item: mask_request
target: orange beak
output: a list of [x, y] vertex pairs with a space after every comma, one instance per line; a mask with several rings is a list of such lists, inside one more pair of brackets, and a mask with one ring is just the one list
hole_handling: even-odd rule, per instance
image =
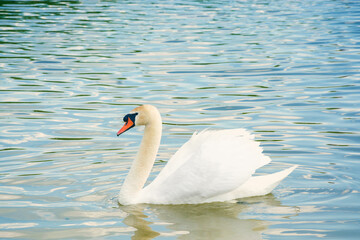
[[121, 129], [117, 132], [117, 136], [118, 136], [136, 125], [134, 123], [129, 117], [128, 120]]

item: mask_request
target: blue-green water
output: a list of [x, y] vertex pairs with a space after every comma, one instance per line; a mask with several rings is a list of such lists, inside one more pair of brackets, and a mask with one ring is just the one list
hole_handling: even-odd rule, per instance
[[[355, 0], [201, 1], [25, 1], [0, 1], [0, 76], [1, 80], [0, 113], [0, 239], [192, 239], [358, 239], [360, 232], [360, 35], [360, 2]], [[241, 200], [237, 203], [219, 203], [189, 206], [158, 206], [146, 205], [127, 207], [117, 206], [116, 197], [138, 147], [142, 133], [141, 129], [135, 129], [117, 139], [116, 132], [122, 125], [122, 117], [137, 104], [152, 103], [160, 109], [164, 122], [162, 145], [151, 179], [155, 177], [167, 160], [189, 137], [194, 131], [206, 128], [246, 128], [253, 132], [273, 161], [262, 173], [275, 172], [294, 164], [300, 165], [271, 195]]]

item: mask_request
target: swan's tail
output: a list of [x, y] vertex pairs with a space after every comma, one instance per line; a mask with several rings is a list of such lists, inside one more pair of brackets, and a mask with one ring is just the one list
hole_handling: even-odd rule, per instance
[[246, 182], [237, 189], [235, 191], [236, 198], [240, 198], [265, 195], [269, 193], [285, 178], [298, 166], [296, 165], [286, 169], [275, 173], [262, 176], [256, 176], [252, 177]]

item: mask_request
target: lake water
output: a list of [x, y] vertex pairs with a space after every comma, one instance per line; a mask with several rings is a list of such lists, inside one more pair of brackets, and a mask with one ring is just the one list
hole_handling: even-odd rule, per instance
[[[360, 223], [360, 2], [356, 0], [200, 1], [104, 1], [0, 0], [0, 74], [1, 78], [0, 115], [0, 238], [7, 239], [277, 239], [359, 239]], [[273, 162], [261, 170], [258, 174], [275, 172], [295, 164], [300, 166], [269, 195], [255, 198], [239, 199], [237, 203], [219, 203], [196, 205], [164, 206], [144, 205], [124, 207], [117, 205], [116, 197], [137, 150], [142, 134], [142, 129], [135, 129], [117, 138], [116, 133], [122, 125], [122, 117], [138, 104], [152, 103], [160, 109], [164, 123], [162, 143], [151, 179], [155, 176], [175, 151], [197, 130], [208, 128], [218, 129], [245, 128], [254, 133]]]

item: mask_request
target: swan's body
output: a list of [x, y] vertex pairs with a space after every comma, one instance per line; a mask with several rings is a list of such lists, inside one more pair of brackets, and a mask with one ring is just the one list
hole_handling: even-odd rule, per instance
[[161, 116], [157, 109], [150, 105], [144, 105], [134, 109], [131, 113], [124, 117], [125, 125], [118, 133], [119, 135], [136, 125], [145, 125], [144, 136], [141, 143], [139, 151], [125, 180], [119, 195], [119, 203], [125, 205], [141, 203], [160, 204], [194, 204], [210, 202], [225, 201], [246, 197], [264, 195], [269, 193], [288, 175], [294, 170], [295, 166], [276, 173], [263, 176], [252, 176], [256, 169], [267, 164], [272, 160], [263, 154], [258, 142], [254, 141], [254, 136], [244, 129], [218, 130], [207, 130], [194, 134], [189, 141], [182, 146], [168, 162], [153, 182], [143, 188], [153, 166], [160, 143], [162, 128]]

